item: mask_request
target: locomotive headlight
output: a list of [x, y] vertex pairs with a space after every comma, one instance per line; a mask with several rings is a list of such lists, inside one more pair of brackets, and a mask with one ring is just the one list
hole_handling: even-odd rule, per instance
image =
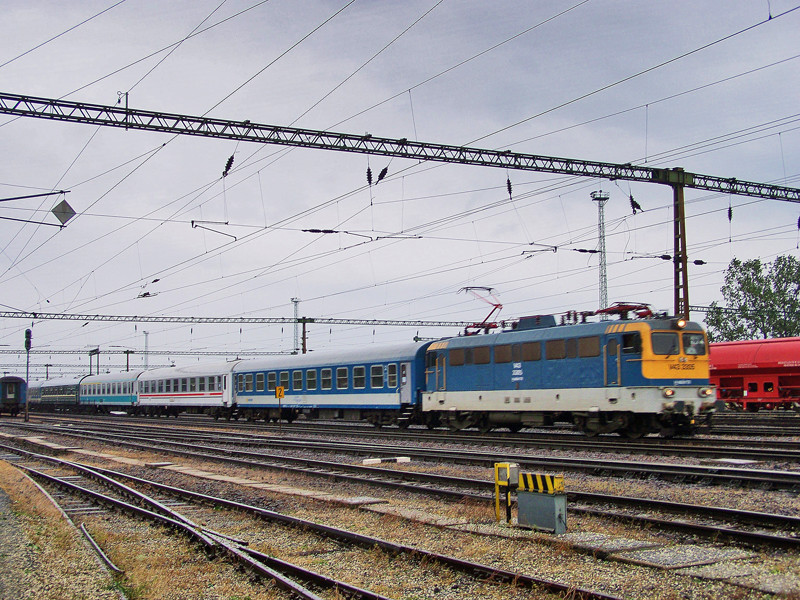
[[701, 388], [698, 390], [698, 394], [701, 398], [710, 397], [714, 392], [712, 388]]
[[672, 324], [675, 329], [679, 329], [680, 330], [685, 328], [687, 324], [686, 320], [682, 318], [678, 318], [673, 320]]
[[666, 388], [662, 390], [662, 393], [665, 398], [670, 398], [674, 397], [675, 393], [675, 390], [670, 388]]

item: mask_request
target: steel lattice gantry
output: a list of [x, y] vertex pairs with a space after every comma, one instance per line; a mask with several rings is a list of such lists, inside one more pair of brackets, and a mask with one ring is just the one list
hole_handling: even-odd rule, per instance
[[418, 160], [562, 174], [576, 176], [655, 183], [671, 186], [673, 190], [674, 220], [675, 313], [688, 317], [689, 309], [686, 240], [683, 191], [686, 187], [716, 192], [800, 203], [800, 189], [690, 173], [679, 168], [665, 169], [534, 155], [502, 150], [494, 150], [429, 143], [398, 139], [260, 124], [247, 120], [237, 121], [132, 109], [127, 107], [101, 105], [4, 93], [0, 93], [0, 113], [5, 114], [130, 129], [143, 130], [271, 144], [406, 158]]

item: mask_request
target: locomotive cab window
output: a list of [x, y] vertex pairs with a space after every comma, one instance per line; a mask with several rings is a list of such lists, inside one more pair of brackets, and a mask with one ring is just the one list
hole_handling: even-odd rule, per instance
[[684, 353], [688, 355], [706, 355], [706, 346], [704, 337], [702, 333], [691, 333], [687, 332], [682, 334], [682, 337], [684, 349]]
[[652, 343], [653, 353], [657, 355], [674, 355], [679, 354], [680, 350], [678, 340], [678, 334], [673, 332], [653, 332], [651, 337]]
[[639, 354], [642, 350], [642, 344], [640, 332], [631, 332], [623, 334], [622, 341], [622, 351], [626, 354]]

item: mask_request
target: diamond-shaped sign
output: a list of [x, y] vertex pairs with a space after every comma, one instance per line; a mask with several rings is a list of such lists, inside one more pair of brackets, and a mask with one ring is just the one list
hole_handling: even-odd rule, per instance
[[62, 200], [59, 204], [54, 207], [51, 212], [55, 215], [62, 225], [66, 224], [76, 213], [72, 208], [67, 202], [66, 200]]

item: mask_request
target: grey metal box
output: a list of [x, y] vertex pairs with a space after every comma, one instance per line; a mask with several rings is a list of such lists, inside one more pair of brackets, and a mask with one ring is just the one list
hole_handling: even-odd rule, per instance
[[518, 491], [517, 495], [518, 507], [518, 522], [520, 526], [535, 529], [547, 530], [557, 535], [565, 533], [567, 529], [567, 515], [566, 494], [551, 494], [523, 491]]

